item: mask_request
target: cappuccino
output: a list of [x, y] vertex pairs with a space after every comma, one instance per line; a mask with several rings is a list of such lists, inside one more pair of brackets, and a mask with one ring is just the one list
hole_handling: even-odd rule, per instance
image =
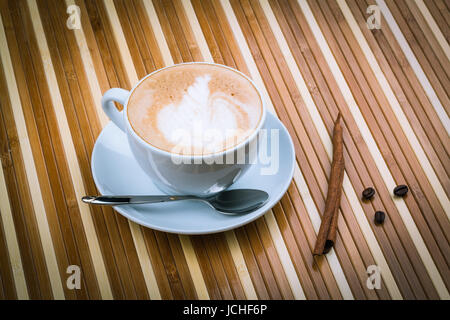
[[134, 89], [128, 101], [127, 108], [128, 119], [135, 133], [147, 143], [159, 149], [173, 153], [189, 155], [200, 155], [216, 153], [230, 149], [246, 140], [257, 128], [263, 113], [262, 100], [257, 90], [249, 80], [239, 73], [230, 69], [218, 65], [195, 63], [197, 64], [180, 64], [157, 71], [146, 78]]

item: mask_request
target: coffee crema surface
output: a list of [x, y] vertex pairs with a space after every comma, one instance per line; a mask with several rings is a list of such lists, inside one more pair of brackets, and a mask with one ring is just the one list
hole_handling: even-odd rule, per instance
[[259, 124], [263, 111], [262, 100], [257, 90], [251, 82], [239, 73], [230, 69], [216, 65], [204, 64], [182, 64], [160, 70], [148, 77], [137, 86], [130, 96], [127, 108], [128, 118], [133, 129], [143, 140], [155, 147], [173, 153], [189, 155], [196, 155], [216, 153], [232, 148], [242, 142], [255, 131]]

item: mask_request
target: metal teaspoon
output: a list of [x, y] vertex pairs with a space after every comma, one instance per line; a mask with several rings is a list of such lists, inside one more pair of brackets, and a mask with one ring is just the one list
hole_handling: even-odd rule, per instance
[[232, 190], [227, 190], [210, 197], [168, 195], [121, 195], [111, 196], [107, 195], [101, 196], [83, 196], [82, 201], [86, 203], [100, 205], [113, 205], [138, 204], [152, 203], [167, 202], [183, 200], [198, 200], [207, 203], [216, 210], [225, 214], [242, 214], [249, 213], [261, 207], [267, 200], [269, 196], [265, 191], [254, 189], [236, 189]]

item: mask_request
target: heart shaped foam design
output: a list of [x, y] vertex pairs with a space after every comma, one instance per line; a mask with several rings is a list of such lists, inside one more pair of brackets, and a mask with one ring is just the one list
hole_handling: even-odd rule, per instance
[[211, 93], [208, 85], [211, 79], [210, 75], [205, 75], [196, 78], [194, 83], [188, 87], [186, 93], [178, 104], [170, 104], [160, 110], [157, 117], [157, 124], [160, 131], [166, 139], [181, 149], [200, 148], [207, 152], [217, 152], [223, 150], [226, 144], [228, 144], [230, 139], [234, 139], [234, 141], [243, 135], [241, 126], [242, 122], [248, 119], [247, 108], [244, 104], [228, 95], [218, 92]]

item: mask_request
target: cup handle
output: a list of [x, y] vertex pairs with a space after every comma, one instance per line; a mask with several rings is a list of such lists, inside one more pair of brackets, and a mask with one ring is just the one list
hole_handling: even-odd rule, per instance
[[124, 116], [122, 111], [117, 110], [117, 109], [113, 103], [115, 101], [125, 106], [127, 100], [130, 92], [126, 90], [119, 88], [111, 88], [104, 94], [101, 101], [102, 107], [107, 116], [112, 120], [115, 125], [119, 127], [122, 131], [126, 132], [126, 128]]

